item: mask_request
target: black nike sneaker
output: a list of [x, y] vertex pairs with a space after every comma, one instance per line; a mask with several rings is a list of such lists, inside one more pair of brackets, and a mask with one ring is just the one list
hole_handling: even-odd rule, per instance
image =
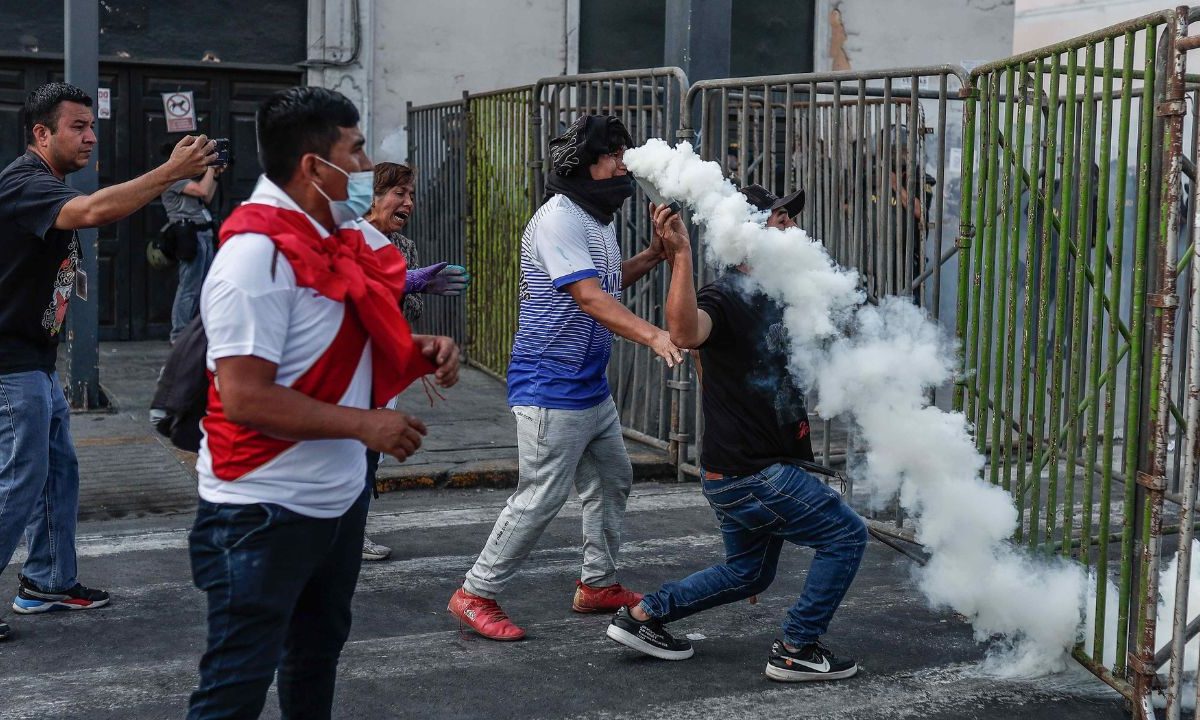
[[819, 643], [810, 643], [793, 652], [788, 650], [782, 641], [776, 639], [772, 646], [765, 672], [766, 676], [773, 680], [784, 682], [797, 682], [835, 680], [850, 678], [858, 672], [858, 666], [853, 659], [837, 659], [830, 650]]
[[657, 618], [651, 618], [644, 622], [634, 619], [627, 607], [622, 607], [614, 616], [607, 630], [607, 636], [614, 641], [653, 657], [668, 660], [683, 660], [693, 656], [695, 650], [687, 639], [675, 639]]
[[11, 629], [9, 625], [0, 617], [0, 641], [8, 640], [11, 634]]

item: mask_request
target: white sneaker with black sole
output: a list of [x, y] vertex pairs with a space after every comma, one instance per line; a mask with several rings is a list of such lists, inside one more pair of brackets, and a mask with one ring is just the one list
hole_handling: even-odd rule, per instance
[[855, 661], [850, 659], [837, 659], [830, 650], [819, 643], [810, 643], [793, 652], [788, 650], [782, 641], [776, 639], [772, 646], [765, 672], [766, 676], [773, 680], [784, 682], [800, 682], [848, 679], [858, 673], [858, 667]]
[[376, 543], [368, 537], [364, 535], [362, 553], [362, 559], [366, 561], [379, 561], [388, 558], [392, 552], [391, 548]]
[[621, 608], [614, 616], [606, 633], [609, 638], [619, 643], [648, 655], [665, 660], [684, 660], [693, 656], [695, 650], [687, 639], [675, 639], [657, 618], [651, 618], [644, 622], [639, 621], [633, 618], [628, 608]]

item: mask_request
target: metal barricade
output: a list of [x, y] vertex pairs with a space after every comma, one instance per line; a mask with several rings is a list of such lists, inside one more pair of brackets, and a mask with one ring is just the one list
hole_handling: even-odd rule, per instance
[[[407, 104], [407, 121], [408, 161], [415, 171], [415, 199], [413, 216], [404, 232], [417, 243], [420, 261], [427, 264], [444, 261], [456, 264], [466, 264], [465, 242], [465, 206], [466, 150], [465, 105], [462, 100], [418, 107]], [[451, 336], [463, 347], [466, 340], [465, 310], [462, 297], [425, 296], [425, 309], [414, 330], [423, 333]]]
[[[961, 257], [957, 294], [957, 331], [964, 348], [964, 370], [954, 400], [973, 426], [989, 480], [1013, 493], [1021, 520], [1014, 540], [1037, 551], [1075, 559], [1095, 577], [1094, 630], [1074, 651], [1078, 660], [1131, 700], [1139, 717], [1154, 717], [1147, 698], [1157, 683], [1167, 690], [1169, 718], [1178, 718], [1196, 478], [1195, 456], [1181, 457], [1184, 443], [1195, 452], [1196, 411], [1193, 393], [1186, 418], [1171, 395], [1184, 366], [1194, 375], [1196, 344], [1193, 315], [1189, 364], [1177, 362], [1186, 340], [1176, 343], [1178, 230], [1180, 226], [1185, 82], [1182, 40], [1191, 20], [1183, 8], [1148, 15], [1089, 35], [975, 68], [964, 128]], [[1155, 645], [1161, 544], [1167, 515], [1182, 521], [1179, 594], [1173, 642], [1161, 650]], [[1190, 428], [1187, 442], [1168, 447], [1171, 424], [1177, 422], [1176, 441]], [[1156, 674], [1174, 652], [1177, 659], [1164, 682]]]
[[[534, 92], [535, 106], [533, 112], [535, 196], [539, 203], [544, 192], [544, 175], [548, 170], [548, 142], [582, 114], [608, 114], [621, 118], [637, 145], [654, 136], [672, 142], [680, 125], [688, 85], [686, 76], [680, 68], [666, 67], [649, 69], [545, 78], [537, 82]], [[678, 412], [678, 405], [673, 405], [667, 369], [649, 348], [616, 337], [607, 374], [626, 435], [664, 449], [671, 445], [672, 412]], [[624, 303], [636, 315], [663, 328], [666, 291], [666, 271], [661, 265], [624, 292]], [[617, 215], [617, 233], [625, 259], [646, 248], [652, 233], [647, 200], [640, 188]]]
[[530, 166], [530, 112], [534, 86], [524, 86], [466, 96], [468, 157], [466, 191], [467, 197], [466, 254], [474, 279], [467, 297], [467, 346], [471, 363], [501, 378], [506, 374], [518, 318], [518, 286], [520, 270], [520, 247], [523, 230], [534, 210]]
[[[942, 316], [944, 265], [953, 260], [959, 184], [957, 148], [961, 146], [961, 91], [966, 85], [966, 72], [947, 65], [862, 72], [834, 72], [701, 81], [690, 87], [688, 103], [699, 119], [698, 148], [703, 159], [716, 161], [738, 187], [756, 183], [781, 196], [803, 188], [807, 202], [797, 224], [821, 242], [839, 264], [859, 270], [868, 296], [909, 295], [936, 319]], [[849, 449], [848, 427], [825, 421], [813, 437], [818, 459], [827, 464], [844, 461]], [[703, 431], [699, 392], [687, 400], [693, 411], [682, 418], [678, 436], [696, 438], [695, 447], [681, 451], [684, 471], [697, 474]], [[711, 269], [699, 263], [697, 284], [708, 282]], [[952, 273], [945, 273], [946, 300], [953, 298]], [[903, 524], [897, 505], [893, 519]]]

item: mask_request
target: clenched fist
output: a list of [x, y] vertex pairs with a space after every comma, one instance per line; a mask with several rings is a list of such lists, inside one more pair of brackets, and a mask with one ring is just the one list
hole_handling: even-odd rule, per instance
[[427, 434], [426, 426], [416, 417], [400, 412], [387, 409], [369, 410], [359, 438], [369, 449], [390, 455], [402, 462], [412, 455], [420, 448], [423, 436]]

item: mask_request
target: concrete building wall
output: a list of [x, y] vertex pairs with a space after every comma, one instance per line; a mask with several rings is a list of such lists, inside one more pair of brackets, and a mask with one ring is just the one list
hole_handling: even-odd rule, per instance
[[1173, 4], [1162, 0], [1015, 0], [1013, 46], [1014, 54], [1046, 46], [1144, 15], [1170, 8]]
[[878, 0], [817, 0], [815, 38], [815, 67], [817, 71], [850, 69], [859, 70], [949, 63], [969, 66], [1008, 56], [1013, 43], [1014, 0], [906, 0], [902, 2], [882, 2]]
[[404, 131], [406, 101], [421, 104], [457, 99], [465, 91], [478, 92], [531, 82], [540, 77], [576, 71], [577, 65], [578, 0], [501, 0], [483, 3], [471, 0], [357, 0], [309, 0], [309, 57], [349, 58], [353, 47], [353, 9], [357, 3], [361, 25], [360, 54], [350, 67], [321, 68], [310, 71], [309, 82], [337, 89], [353, 99], [364, 112], [364, 125], [373, 159], [403, 160], [407, 149]]

